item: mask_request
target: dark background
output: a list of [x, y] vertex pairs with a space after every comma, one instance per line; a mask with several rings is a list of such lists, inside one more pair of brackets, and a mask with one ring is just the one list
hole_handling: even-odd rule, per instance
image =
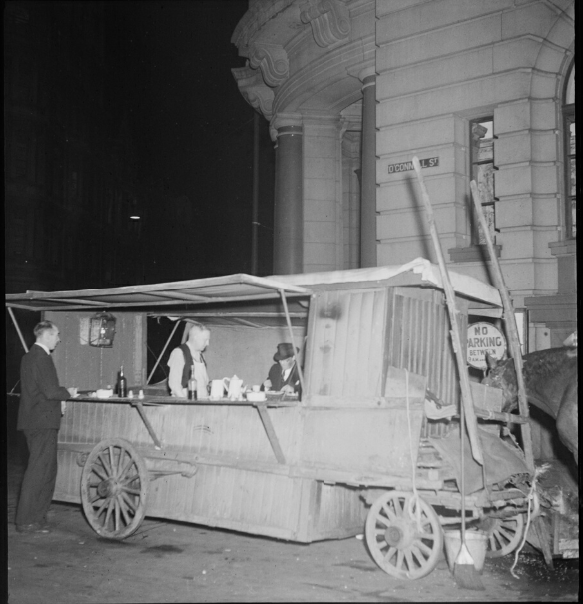
[[[251, 271], [251, 212], [253, 156], [253, 110], [241, 96], [230, 69], [246, 64], [229, 38], [248, 7], [246, 0], [215, 0], [190, 2], [106, 2], [105, 37], [110, 83], [110, 106], [120, 105], [128, 115], [137, 157], [137, 178], [147, 194], [143, 198], [150, 228], [148, 238], [153, 240], [165, 222], [163, 247], [155, 250], [155, 257], [147, 257], [146, 281], [167, 280], [153, 264], [164, 263], [165, 246], [175, 246], [192, 254], [177, 266], [165, 266], [165, 272], [172, 280]], [[260, 117], [260, 204], [259, 273], [264, 275], [272, 272], [272, 242], [274, 153], [266, 118]], [[190, 207], [186, 226], [180, 219], [169, 222], [169, 202], [179, 214], [184, 204]]]
[[[6, 1], [3, 13], [5, 113], [5, 290], [9, 293], [123, 286], [202, 278], [251, 271], [254, 111], [240, 93], [230, 69], [246, 65], [229, 39], [249, 6], [247, 0], [179, 1], [21, 1]], [[259, 117], [259, 234], [258, 275], [271, 275], [273, 264], [274, 147], [268, 133], [268, 121]], [[11, 320], [6, 312], [6, 392], [18, 391], [18, 374], [23, 348]], [[33, 329], [41, 314], [15, 309], [15, 313], [28, 347], [34, 342]], [[14, 424], [15, 397], [9, 397], [9, 427]], [[140, 221], [131, 221], [130, 215], [140, 215]]]

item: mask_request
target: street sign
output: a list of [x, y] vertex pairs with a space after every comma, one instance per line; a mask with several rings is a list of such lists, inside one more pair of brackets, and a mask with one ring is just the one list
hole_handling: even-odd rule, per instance
[[498, 360], [502, 359], [507, 348], [506, 340], [502, 332], [492, 324], [484, 322], [479, 322], [468, 326], [467, 333], [467, 361], [470, 366], [480, 369], [486, 369], [487, 365], [485, 357], [486, 352]]
[[[388, 173], [390, 174], [407, 171], [413, 170], [413, 161], [404, 162], [393, 164], [388, 164]], [[428, 168], [435, 167], [439, 166], [439, 157], [434, 157], [432, 158], [426, 158], [420, 160], [420, 164], [422, 168]]]

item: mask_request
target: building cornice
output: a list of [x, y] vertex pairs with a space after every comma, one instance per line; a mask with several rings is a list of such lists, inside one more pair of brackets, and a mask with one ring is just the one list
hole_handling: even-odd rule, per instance
[[254, 69], [260, 68], [265, 82], [269, 86], [276, 87], [285, 81], [289, 74], [289, 61], [285, 49], [280, 44], [271, 44], [260, 42], [253, 42], [249, 48], [249, 66]]
[[350, 18], [346, 5], [338, 0], [308, 0], [300, 6], [300, 18], [303, 23], [308, 23], [311, 25], [314, 38], [317, 45], [321, 47], [326, 48], [344, 40], [348, 39], [351, 29]]
[[235, 68], [231, 70], [241, 93], [247, 102], [267, 119], [270, 120], [272, 116], [274, 93], [273, 89], [267, 86], [264, 81], [260, 70], [251, 68], [248, 63], [245, 67], [239, 68]]

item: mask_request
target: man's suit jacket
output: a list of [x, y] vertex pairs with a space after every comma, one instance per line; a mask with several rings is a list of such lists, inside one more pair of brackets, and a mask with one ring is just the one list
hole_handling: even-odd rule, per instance
[[272, 389], [275, 391], [280, 391], [286, 385], [291, 385], [296, 393], [300, 392], [301, 388], [297, 363], [293, 367], [291, 372], [286, 380], [283, 379], [283, 373], [279, 363], [275, 363], [270, 369], [268, 377], [272, 384]]
[[21, 393], [18, 417], [17, 430], [49, 429], [59, 429], [61, 420], [61, 408], [60, 401], [65, 400], [70, 396], [67, 389], [60, 386], [55, 366], [52, 358], [41, 346], [34, 344], [28, 353], [23, 356], [21, 363]]

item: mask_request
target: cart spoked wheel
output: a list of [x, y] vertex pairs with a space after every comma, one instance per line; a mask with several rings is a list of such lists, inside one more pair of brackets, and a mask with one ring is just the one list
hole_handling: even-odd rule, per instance
[[430, 573], [436, 566], [443, 549], [443, 535], [438, 516], [430, 505], [419, 497], [416, 505], [412, 506], [413, 493], [394, 491], [390, 491], [385, 493], [374, 502], [367, 516], [365, 528], [366, 540], [371, 555], [380, 568], [390, 575], [403, 579], [415, 579], [423, 577]]
[[87, 458], [82, 472], [81, 483], [81, 496], [83, 508], [88, 521], [93, 529], [101, 536], [114, 539], [123, 539], [134, 533], [140, 525], [145, 515], [147, 490], [149, 479], [145, 463], [129, 442], [119, 438], [110, 438], [102, 441], [96, 445]]
[[490, 558], [501, 557], [513, 552], [519, 545], [523, 536], [524, 530], [524, 514], [519, 514], [513, 517], [502, 519], [495, 519], [488, 530], [488, 540], [486, 556]]

